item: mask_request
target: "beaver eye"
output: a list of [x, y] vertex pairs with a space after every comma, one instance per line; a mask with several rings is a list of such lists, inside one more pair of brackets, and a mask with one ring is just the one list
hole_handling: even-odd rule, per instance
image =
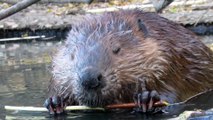
[[112, 51], [114, 54], [118, 54], [121, 48], [119, 47], [114, 47], [112, 50]]

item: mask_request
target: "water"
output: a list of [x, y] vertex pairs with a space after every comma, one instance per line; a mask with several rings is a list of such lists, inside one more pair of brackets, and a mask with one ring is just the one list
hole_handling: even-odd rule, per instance
[[[67, 115], [55, 117], [50, 117], [47, 112], [26, 112], [8, 111], [4, 110], [4, 105], [19, 106], [42, 106], [45, 99], [46, 99], [45, 95], [50, 77], [50, 68], [51, 54], [54, 53], [56, 47], [61, 44], [61, 42], [54, 42], [39, 42], [17, 43], [12, 43], [0, 44], [0, 112], [0, 119], [9, 119], [7, 120], [16, 119], [33, 119], [37, 120], [44, 119], [78, 119], [83, 120], [94, 119], [98, 120], [115, 119], [124, 119], [128, 120], [131, 119], [139, 120], [144, 119], [161, 119], [172, 118], [185, 110], [188, 110], [196, 108], [208, 109], [213, 107], [211, 100], [213, 100], [213, 96], [207, 98], [205, 97], [201, 97], [206, 101], [199, 100], [196, 106], [179, 106], [175, 109], [176, 111], [171, 110], [168, 114], [147, 115], [139, 114], [135, 114], [128, 112], [112, 113], [114, 112], [100, 113], [85, 113], [81, 112], [69, 113]], [[210, 40], [206, 40], [205, 39], [206, 43], [212, 42], [210, 38], [206, 37]]]

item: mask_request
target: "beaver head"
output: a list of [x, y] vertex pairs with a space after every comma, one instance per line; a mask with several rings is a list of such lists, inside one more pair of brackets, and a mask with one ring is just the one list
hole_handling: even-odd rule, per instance
[[72, 26], [72, 29], [69, 34], [66, 41], [64, 46], [61, 47], [59, 51], [56, 55], [53, 60], [53, 74], [54, 78], [57, 82], [56, 86], [58, 94], [63, 96], [72, 98], [76, 101], [81, 105], [98, 106], [102, 106], [107, 104], [119, 102], [132, 100], [132, 92], [134, 92], [135, 86], [135, 81], [133, 78], [140, 72], [137, 68], [141, 61], [139, 55], [142, 53], [137, 50], [144, 50], [142, 49], [136, 49], [139, 47], [141, 40], [145, 38], [148, 33], [146, 27], [140, 19], [130, 20], [134, 22], [131, 23], [128, 19], [132, 18], [115, 17], [115, 14], [106, 13], [108, 14], [102, 15], [105, 17], [87, 15], [84, 20]]

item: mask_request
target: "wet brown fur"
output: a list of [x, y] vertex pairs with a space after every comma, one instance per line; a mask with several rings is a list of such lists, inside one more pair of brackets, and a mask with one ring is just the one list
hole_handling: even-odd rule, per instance
[[[96, 102], [95, 106], [100, 106], [114, 103], [133, 102], [133, 95], [135, 92], [139, 92], [145, 89], [150, 90], [156, 90], [161, 95], [161, 99], [166, 100], [172, 103], [182, 101], [191, 96], [203, 91], [213, 88], [213, 52], [201, 42], [197, 36], [190, 31], [179, 25], [166, 19], [161, 17], [155, 13], [149, 13], [138, 10], [120, 10], [122, 11], [106, 13], [99, 15], [88, 15], [82, 18], [80, 22], [76, 23], [73, 27], [64, 45], [59, 50], [53, 60], [53, 76], [49, 88], [49, 96], [58, 95], [64, 98], [68, 104], [90, 104], [86, 102]], [[98, 60], [96, 65], [104, 77], [105, 86], [102, 90], [96, 91], [98, 93], [88, 93], [78, 86], [78, 76], [76, 72], [79, 64], [90, 56], [96, 56]], [[82, 45], [86, 50], [88, 46], [92, 45], [97, 42], [102, 47], [90, 52], [81, 55]], [[137, 23], [139, 18], [144, 24], [149, 34], [145, 36], [144, 32], [139, 29]], [[113, 54], [112, 50], [120, 47], [120, 52], [117, 54]], [[95, 55], [98, 51], [102, 54]], [[90, 98], [91, 94], [94, 99]]]

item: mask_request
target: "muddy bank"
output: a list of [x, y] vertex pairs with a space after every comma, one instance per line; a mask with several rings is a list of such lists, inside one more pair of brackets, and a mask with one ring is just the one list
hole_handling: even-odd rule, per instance
[[[90, 14], [113, 10], [117, 10], [121, 8], [128, 9], [132, 9], [137, 8], [141, 9], [145, 11], [154, 11], [152, 5], [153, 4], [146, 4], [142, 2], [130, 3], [125, 3], [121, 4], [115, 4], [111, 5], [110, 3], [94, 3], [89, 5], [87, 4], [36, 4], [29, 7], [16, 14], [9, 17], [0, 21], [0, 29], [3, 30], [8, 30], [8, 29], [12, 30], [29, 29], [33, 30], [44, 29], [63, 29], [71, 26], [72, 23], [77, 19], [79, 19], [82, 14]], [[171, 5], [163, 12], [166, 12], [160, 15], [164, 17], [181, 24], [185, 26], [192, 26], [196, 24], [200, 24], [213, 25], [213, 9], [205, 10], [193, 10], [193, 6], [208, 3], [209, 1], [208, 0], [204, 0], [204, 1], [199, 3], [199, 2], [195, 4], [184, 6], [187, 3], [180, 3], [184, 5], [180, 5], [175, 7]], [[0, 10], [8, 7], [11, 5], [5, 4], [0, 4]], [[213, 1], [210, 1], [210, 3], [213, 3]]]
[[[64, 14], [60, 13], [49, 12], [49, 9], [41, 5], [35, 5], [23, 11], [1, 21], [0, 22], [0, 29], [5, 29], [3, 30], [12, 29], [24, 29], [28, 28], [32, 30], [45, 29], [63, 29], [71, 26], [72, 23], [77, 19], [79, 19], [82, 14], [94, 14], [92, 13], [86, 13], [88, 12], [82, 10], [82, 13], [78, 11], [79, 12], [73, 13], [68, 13]], [[206, 10], [201, 10], [203, 11], [197, 11], [176, 13], [167, 13], [161, 14], [161, 16], [186, 26], [186, 25], [191, 26], [195, 24], [207, 24], [212, 25], [213, 23], [213, 14], [213, 10], [209, 10], [206, 14]], [[33, 9], [34, 7], [38, 10]]]

